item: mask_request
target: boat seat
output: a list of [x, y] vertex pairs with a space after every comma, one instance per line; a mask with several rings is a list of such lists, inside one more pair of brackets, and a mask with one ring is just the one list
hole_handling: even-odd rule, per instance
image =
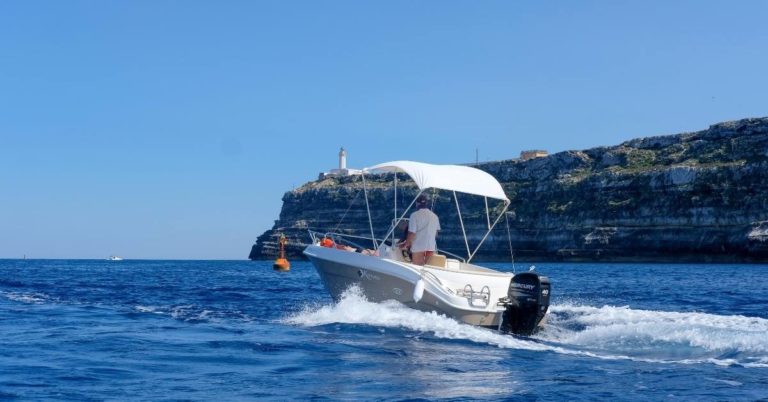
[[451, 271], [460, 271], [461, 266], [461, 262], [455, 259], [448, 259], [446, 263], [445, 269]]
[[440, 268], [445, 268], [446, 266], [446, 257], [445, 255], [433, 254], [427, 259], [426, 264], [432, 266]]

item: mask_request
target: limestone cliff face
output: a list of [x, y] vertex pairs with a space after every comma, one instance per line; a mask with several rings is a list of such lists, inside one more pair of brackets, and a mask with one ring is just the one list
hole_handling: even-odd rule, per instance
[[[768, 117], [721, 123], [699, 132], [631, 140], [616, 146], [563, 152], [527, 161], [512, 160], [484, 163], [477, 166], [495, 176], [502, 184], [512, 203], [508, 214], [509, 232], [504, 218], [480, 250], [478, 256], [487, 259], [508, 259], [510, 236], [516, 258], [543, 260], [666, 261], [768, 261]], [[282, 211], [273, 228], [260, 236], [251, 250], [250, 258], [274, 258], [276, 233], [284, 232], [290, 239], [289, 255], [297, 256], [309, 240], [307, 229], [344, 232], [364, 236], [370, 236], [360, 177], [344, 177], [311, 182], [284, 195]], [[466, 251], [452, 194], [440, 191], [435, 198], [434, 210], [440, 217], [443, 229], [438, 238], [438, 247], [463, 255]], [[377, 238], [383, 236], [393, 217], [394, 193], [390, 179], [367, 176], [371, 209]], [[458, 195], [471, 246], [477, 244], [487, 224], [482, 198]], [[401, 211], [415, 196], [415, 187], [403, 176], [398, 189], [398, 202]]]

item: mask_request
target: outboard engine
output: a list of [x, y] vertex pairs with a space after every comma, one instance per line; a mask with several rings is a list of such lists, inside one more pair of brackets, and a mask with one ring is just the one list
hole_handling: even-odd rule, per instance
[[550, 295], [550, 279], [533, 272], [525, 272], [514, 275], [509, 286], [507, 298], [501, 300], [501, 304], [506, 306], [500, 327], [500, 331], [523, 335], [531, 335], [536, 329], [548, 310]]

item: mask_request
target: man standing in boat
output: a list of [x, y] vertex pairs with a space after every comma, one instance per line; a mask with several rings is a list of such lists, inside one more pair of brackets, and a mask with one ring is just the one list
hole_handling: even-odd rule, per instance
[[410, 215], [408, 229], [408, 235], [403, 245], [403, 249], [410, 247], [412, 255], [412, 263], [416, 265], [424, 265], [430, 256], [434, 254], [436, 250], [436, 238], [437, 232], [441, 229], [438, 216], [429, 209], [427, 196], [422, 194], [417, 198], [416, 202], [417, 210]]

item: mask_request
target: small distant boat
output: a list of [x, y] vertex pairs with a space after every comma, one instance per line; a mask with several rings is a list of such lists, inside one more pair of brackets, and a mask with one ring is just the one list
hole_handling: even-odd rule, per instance
[[122, 261], [123, 259], [122, 257], [114, 255], [112, 255], [108, 257], [107, 260], [112, 261]]

